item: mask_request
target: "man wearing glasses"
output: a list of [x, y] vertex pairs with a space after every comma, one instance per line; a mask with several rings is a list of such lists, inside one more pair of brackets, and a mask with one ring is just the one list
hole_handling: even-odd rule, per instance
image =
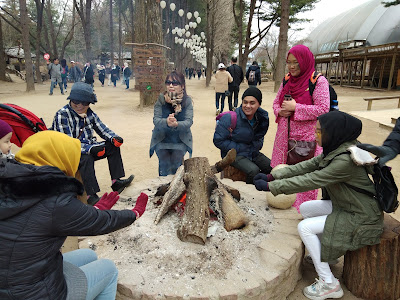
[[[67, 99], [71, 101], [58, 111], [55, 115], [51, 129], [57, 131], [64, 133], [81, 141], [81, 157], [79, 167], [85, 189], [88, 196], [88, 204], [93, 205], [100, 199], [97, 194], [100, 190], [95, 173], [94, 162], [107, 157], [112, 182], [111, 189], [120, 193], [133, 181], [133, 174], [126, 179], [121, 179], [125, 174], [120, 151], [120, 147], [124, 140], [106, 126], [89, 106], [97, 102], [97, 98], [93, 91], [91, 85], [81, 82], [76, 82], [72, 87], [70, 94]], [[99, 142], [94, 135], [94, 130], [104, 141]]]

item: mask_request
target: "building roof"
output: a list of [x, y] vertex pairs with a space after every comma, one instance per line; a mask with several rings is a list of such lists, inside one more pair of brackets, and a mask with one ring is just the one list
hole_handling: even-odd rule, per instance
[[[19, 47], [18, 46], [14, 47], [6, 48], [4, 52], [5, 52], [6, 56], [14, 58], [25, 58], [24, 53], [24, 51], [22, 47]], [[37, 56], [33, 53], [31, 53], [31, 57], [34, 58]]]
[[381, 0], [372, 0], [347, 11], [337, 16], [327, 20], [311, 32], [304, 43], [315, 55], [317, 54], [338, 51], [338, 44], [348, 41], [365, 41], [365, 46], [373, 46], [391, 43], [400, 42], [400, 5], [388, 7], [384, 7]]

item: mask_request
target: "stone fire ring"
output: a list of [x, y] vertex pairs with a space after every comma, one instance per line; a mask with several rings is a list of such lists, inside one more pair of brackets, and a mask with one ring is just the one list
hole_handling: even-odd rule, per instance
[[[251, 228], [228, 233], [221, 227], [214, 236], [207, 238], [206, 246], [181, 242], [176, 235], [176, 227], [180, 219], [175, 212], [170, 212], [155, 226], [154, 219], [158, 210], [153, 202], [157, 187], [172, 180], [171, 176], [135, 182], [122, 193], [120, 201], [116, 205], [115, 209], [132, 208], [137, 196], [142, 192], [149, 194], [149, 202], [145, 215], [129, 227], [107, 235], [82, 238], [79, 244], [80, 249], [89, 247], [95, 250], [100, 258], [108, 258], [115, 262], [119, 271], [117, 299], [190, 299], [194, 300], [219, 299], [231, 300], [238, 299], [285, 299], [294, 289], [301, 276], [301, 264], [304, 253], [304, 247], [297, 231], [297, 225], [301, 218], [295, 209], [282, 210], [267, 208], [266, 193], [257, 191], [254, 186], [224, 178], [222, 182], [239, 190], [241, 194], [240, 205], [246, 210], [253, 227], [260, 226], [263, 235], [254, 234], [254, 243], [248, 241], [229, 244], [225, 235], [249, 237], [244, 230], [251, 232]], [[231, 255], [229, 247], [238, 247], [237, 257], [224, 257], [223, 245], [228, 245], [227, 250]], [[207, 244], [217, 243], [211, 248], [221, 248], [218, 255], [207, 249]], [[265, 231], [263, 218], [252, 221], [252, 217], [268, 218], [269, 227]], [[221, 255], [215, 265], [208, 265], [208, 260]], [[201, 263], [191, 269], [189, 265], [198, 259], [205, 259]], [[155, 274], [161, 270], [161, 275]], [[224, 238], [217, 236], [223, 234]]]

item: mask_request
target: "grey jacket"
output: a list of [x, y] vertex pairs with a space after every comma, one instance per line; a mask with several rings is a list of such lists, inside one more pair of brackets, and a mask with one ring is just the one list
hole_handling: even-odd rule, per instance
[[192, 99], [187, 95], [186, 100], [182, 106], [182, 110], [176, 117], [178, 121], [178, 126], [174, 128], [168, 127], [166, 119], [168, 114], [169, 104], [165, 102], [164, 94], [160, 94], [154, 107], [154, 114], [153, 118], [154, 128], [152, 134], [150, 149], [150, 158], [154, 153], [155, 149], [158, 144], [162, 142], [169, 133], [178, 132], [180, 142], [184, 144], [184, 146], [189, 153], [191, 158], [192, 152], [192, 145], [193, 145], [191, 129], [190, 128], [193, 123], [193, 110]]
[[325, 157], [321, 155], [306, 161], [271, 172], [275, 179], [282, 179], [269, 182], [269, 187], [273, 195], [282, 194], [291, 194], [325, 187], [332, 201], [333, 211], [327, 218], [321, 240], [321, 260], [326, 262], [333, 260], [345, 254], [347, 250], [353, 251], [364, 246], [378, 244], [380, 240], [380, 236], [383, 231], [383, 214], [377, 201], [372, 197], [356, 191], [351, 188], [347, 184], [375, 193], [375, 188], [367, 173], [365, 167], [356, 165], [352, 160], [349, 154], [345, 153], [348, 147], [355, 145], [356, 141], [344, 143]]
[[54, 81], [56, 80], [61, 82], [61, 74], [62, 68], [60, 64], [55, 64], [51, 63], [47, 65], [47, 67], [50, 72], [51, 80]]

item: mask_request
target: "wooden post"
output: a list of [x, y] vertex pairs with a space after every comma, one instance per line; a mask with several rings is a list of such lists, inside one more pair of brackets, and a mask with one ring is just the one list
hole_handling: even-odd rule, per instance
[[366, 68], [367, 62], [367, 58], [368, 57], [364, 56], [364, 59], [362, 67], [361, 85], [360, 85], [362, 89], [364, 85], [365, 75]]
[[400, 298], [400, 242], [399, 238], [400, 230], [400, 222], [385, 213], [384, 226], [384, 231], [382, 235], [380, 244], [371, 246], [364, 247], [355, 251], [348, 251], [345, 255], [343, 273], [343, 277], [344, 283], [351, 293], [360, 298], [367, 300], [395, 300]]
[[386, 56], [381, 60], [383, 60], [383, 64], [382, 62], [379, 78], [378, 87], [380, 90], [382, 87], [382, 83], [383, 79], [384, 69], [387, 57]]
[[178, 238], [185, 242], [191, 242], [204, 245], [205, 243], [208, 231], [208, 226], [210, 214], [209, 209], [209, 199], [211, 195], [210, 180], [214, 175], [212, 172], [207, 158], [203, 157], [195, 157], [184, 161], [184, 167], [185, 171], [184, 180], [187, 192], [185, 208], [181, 223], [177, 231]]
[[388, 85], [388, 90], [391, 90], [393, 83], [392, 85], [393, 79], [394, 71], [396, 60], [396, 53], [394, 53], [392, 59], [392, 63], [391, 65], [389, 78]]

